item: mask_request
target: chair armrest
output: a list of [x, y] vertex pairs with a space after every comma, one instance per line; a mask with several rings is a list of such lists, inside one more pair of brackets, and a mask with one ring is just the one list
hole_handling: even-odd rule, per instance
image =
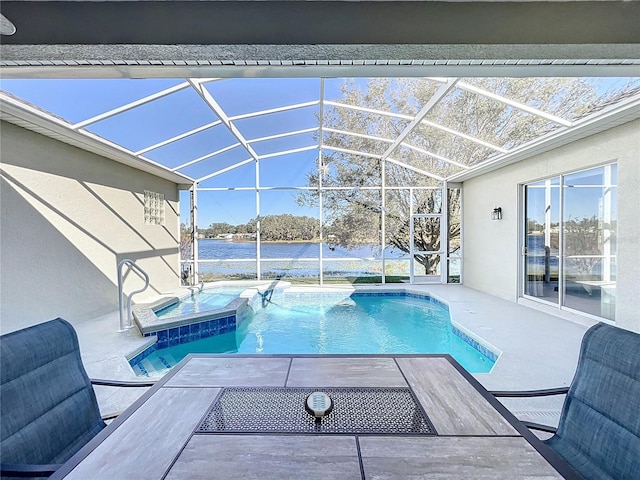
[[496, 397], [531, 397], [548, 396], [566, 394], [568, 393], [569, 387], [561, 387], [557, 388], [545, 389], [540, 390], [518, 391], [490, 391], [491, 394]]
[[558, 428], [554, 427], [540, 424], [532, 422], [525, 421], [521, 421], [527, 428], [555, 434]]
[[121, 381], [98, 379], [89, 379], [93, 385], [105, 386], [126, 387], [150, 387], [155, 385], [156, 381], [143, 381], [139, 382], [131, 381]]
[[41, 465], [23, 464], [0, 464], [0, 474], [4, 477], [34, 478], [37, 477], [48, 477], [61, 467], [61, 464], [45, 464]]
[[118, 417], [123, 411], [118, 411], [120, 412], [115, 412], [106, 414], [101, 416], [101, 417], [103, 421], [112, 420]]
[[[142, 382], [126, 381], [121, 381], [98, 379], [94, 379], [90, 379], [92, 385], [104, 386], [125, 387], [149, 387], [153, 386], [157, 382], [153, 381]], [[110, 420], [114, 419], [119, 416], [121, 412], [117, 412], [115, 413], [111, 413], [104, 415], [101, 417], [103, 421]]]

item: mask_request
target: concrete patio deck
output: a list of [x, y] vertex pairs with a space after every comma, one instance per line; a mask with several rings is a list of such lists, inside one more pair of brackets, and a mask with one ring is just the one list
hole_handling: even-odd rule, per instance
[[[571, 381], [576, 367], [580, 343], [584, 333], [593, 322], [582, 317], [563, 314], [564, 318], [491, 296], [460, 285], [386, 285], [384, 289], [406, 289], [417, 292], [430, 294], [448, 303], [452, 320], [483, 339], [502, 353], [490, 373], [473, 375], [488, 390], [502, 390], [548, 388], [568, 385]], [[141, 380], [132, 371], [125, 357], [149, 343], [149, 338], [142, 338], [135, 328], [118, 334], [118, 312], [75, 325], [79, 338], [84, 363], [90, 377], [126, 380]], [[536, 399], [504, 399], [503, 403], [520, 418], [547, 424], [556, 424], [564, 397], [544, 397]], [[96, 387], [98, 398], [103, 413], [123, 410], [147, 389], [121, 389], [109, 387]]]

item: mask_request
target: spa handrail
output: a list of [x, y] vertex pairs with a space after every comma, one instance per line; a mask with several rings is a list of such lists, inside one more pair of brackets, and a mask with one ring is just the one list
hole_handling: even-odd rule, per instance
[[[119, 304], [120, 326], [118, 332], [122, 332], [133, 327], [132, 320], [132, 306], [131, 308], [132, 298], [134, 295], [143, 291], [149, 286], [149, 277], [147, 273], [131, 259], [125, 259], [118, 263], [118, 292]], [[125, 325], [125, 321], [123, 307], [123, 274], [122, 270], [125, 265], [128, 265], [142, 274], [145, 280], [145, 285], [140, 289], [132, 291], [131, 293], [127, 295], [127, 325]]]

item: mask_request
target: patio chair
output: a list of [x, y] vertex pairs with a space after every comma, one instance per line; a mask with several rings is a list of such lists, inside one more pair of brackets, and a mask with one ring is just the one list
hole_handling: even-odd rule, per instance
[[528, 397], [558, 394], [566, 394], [557, 430], [553, 428], [525, 422], [527, 427], [554, 433], [545, 443], [558, 453], [579, 473], [586, 479], [603, 480], [637, 480], [640, 476], [640, 335], [602, 323], [592, 327], [586, 332], [582, 341], [577, 369], [570, 387], [545, 390], [513, 392], [491, 392], [497, 397]]
[[101, 417], [92, 384], [115, 386], [151, 386], [155, 382], [114, 382], [106, 380], [90, 380], [82, 364], [77, 336], [72, 325], [59, 318], [41, 324], [0, 336], [0, 399], [0, 427], [1, 433], [0, 442], [1, 474], [3, 479], [17, 477], [46, 477], [50, 475], [106, 426], [104, 420], [113, 416]]

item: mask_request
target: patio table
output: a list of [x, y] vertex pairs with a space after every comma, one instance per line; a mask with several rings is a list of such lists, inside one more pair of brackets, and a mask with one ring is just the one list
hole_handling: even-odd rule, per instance
[[[444, 479], [488, 478], [523, 479], [577, 478], [567, 464], [517, 420], [449, 355], [364, 355], [360, 356], [284, 355], [190, 355], [57, 471], [51, 479], [168, 479], [298, 478], [313, 479], [433, 478]], [[274, 390], [280, 393], [308, 388], [308, 390], [389, 389], [407, 390], [436, 430], [430, 434], [357, 432], [327, 433], [322, 431], [286, 433], [251, 427], [249, 431], [225, 430], [212, 432], [198, 430], [208, 413], [224, 392]], [[259, 421], [264, 412], [257, 408], [254, 417]], [[339, 411], [337, 399], [333, 410], [326, 418]]]

